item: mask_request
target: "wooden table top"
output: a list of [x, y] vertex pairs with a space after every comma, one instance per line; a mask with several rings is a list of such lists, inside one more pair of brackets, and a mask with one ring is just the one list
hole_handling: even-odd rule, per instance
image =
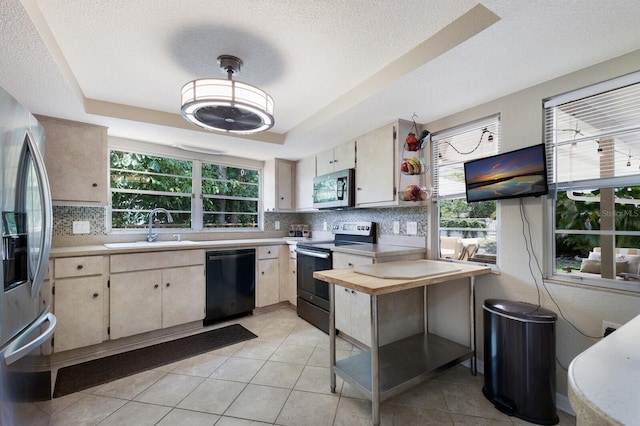
[[[397, 271], [398, 267], [406, 267], [411, 269], [404, 278], [384, 278], [356, 272], [353, 268], [317, 271], [313, 273], [314, 278], [330, 283], [335, 284], [370, 295], [380, 295], [454, 280], [492, 273], [490, 267], [458, 263], [429, 260], [390, 262], [375, 264], [378, 269], [373, 273], [379, 273], [385, 276], [394, 276], [393, 270]], [[437, 272], [446, 269], [445, 265], [449, 265], [454, 269], [449, 272]], [[417, 276], [421, 273], [415, 271], [423, 268], [425, 276]]]

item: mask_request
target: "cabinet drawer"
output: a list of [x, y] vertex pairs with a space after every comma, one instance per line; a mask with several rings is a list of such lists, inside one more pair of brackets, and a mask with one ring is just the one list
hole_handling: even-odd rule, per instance
[[338, 269], [351, 268], [355, 265], [365, 265], [374, 263], [374, 258], [372, 257], [343, 253], [339, 253], [333, 252], [333, 269]]
[[267, 246], [259, 246], [258, 249], [258, 259], [266, 259], [277, 258], [279, 257], [279, 253], [280, 247], [279, 245], [271, 245]]
[[103, 273], [103, 256], [87, 256], [85, 257], [57, 258], [54, 262], [54, 278], [75, 277], [81, 276], [98, 275]]

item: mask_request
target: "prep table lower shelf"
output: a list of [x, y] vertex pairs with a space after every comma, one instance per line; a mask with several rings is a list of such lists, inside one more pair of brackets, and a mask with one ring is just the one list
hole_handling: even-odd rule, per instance
[[[379, 375], [380, 401], [390, 398], [423, 381], [436, 372], [453, 366], [472, 357], [474, 353], [471, 348], [431, 333], [417, 335], [383, 346], [379, 348]], [[338, 376], [367, 395], [372, 398], [371, 350], [367, 350], [345, 359], [336, 361], [335, 371]]]

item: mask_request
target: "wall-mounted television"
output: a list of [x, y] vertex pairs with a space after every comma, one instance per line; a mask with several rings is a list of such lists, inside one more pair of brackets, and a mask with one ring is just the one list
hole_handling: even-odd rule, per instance
[[530, 147], [470, 161], [464, 164], [466, 194], [467, 202], [472, 202], [543, 195], [548, 194], [547, 168], [545, 148], [544, 143]]

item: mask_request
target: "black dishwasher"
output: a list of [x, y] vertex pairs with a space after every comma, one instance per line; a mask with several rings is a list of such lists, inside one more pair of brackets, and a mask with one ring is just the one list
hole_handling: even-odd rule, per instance
[[236, 249], [228, 250], [210, 251], [206, 253], [206, 313], [203, 325], [208, 325], [226, 318], [243, 314], [251, 313], [255, 306], [255, 286], [256, 282], [255, 269], [256, 256], [255, 249]]

